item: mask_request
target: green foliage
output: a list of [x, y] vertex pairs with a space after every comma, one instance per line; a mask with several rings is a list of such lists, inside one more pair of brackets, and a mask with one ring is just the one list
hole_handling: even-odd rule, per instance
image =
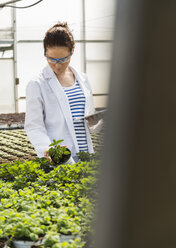
[[53, 139], [53, 143], [50, 144], [51, 148], [49, 149], [48, 153], [52, 160], [54, 165], [56, 165], [64, 163], [70, 158], [71, 153], [69, 149], [65, 147], [58, 145], [64, 140], [60, 140], [56, 141], [55, 139]]
[[51, 233], [47, 235], [46, 236], [46, 237], [44, 241], [44, 248], [52, 247], [53, 248], [82, 248], [84, 246], [85, 242], [81, 241], [81, 239], [80, 238], [76, 238], [72, 240], [70, 241], [72, 242], [60, 242], [60, 236], [55, 234], [56, 233]]
[[[94, 218], [94, 211], [95, 205], [94, 196], [96, 196], [96, 188], [99, 162], [94, 159], [89, 162], [79, 162], [72, 165], [65, 164], [53, 166], [48, 159], [41, 158], [26, 162], [15, 162], [11, 164], [0, 164], [0, 171], [0, 239], [25, 240], [37, 241], [43, 237], [44, 247], [51, 247], [82, 248], [86, 241], [88, 232], [91, 233], [91, 223]], [[71, 241], [63, 242], [60, 235], [72, 235]], [[60, 140], [54, 145], [59, 146]], [[55, 240], [51, 239], [51, 233]]]
[[99, 156], [99, 153], [98, 152], [92, 153], [85, 152], [83, 151], [79, 151], [81, 152], [77, 153], [78, 158], [82, 161], [88, 161], [86, 162], [93, 160], [98, 160]]
[[23, 163], [18, 161], [15, 162], [11, 164], [1, 164], [0, 167], [0, 179], [4, 180], [5, 181], [9, 181], [20, 180], [20, 178], [21, 178], [26, 181], [35, 181], [37, 177], [37, 175], [41, 173], [42, 175], [43, 171], [41, 170], [39, 170], [40, 164], [32, 161], [27, 161]]
[[37, 157], [34, 161], [33, 159], [33, 161], [40, 164], [40, 168], [39, 166], [40, 169], [44, 170], [45, 173], [47, 173], [53, 170], [54, 166], [52, 165], [51, 164], [50, 160], [44, 157], [40, 158]]
[[46, 235], [44, 242], [44, 247], [51, 247], [59, 242], [59, 236], [58, 235], [54, 233], [49, 233], [51, 234]]

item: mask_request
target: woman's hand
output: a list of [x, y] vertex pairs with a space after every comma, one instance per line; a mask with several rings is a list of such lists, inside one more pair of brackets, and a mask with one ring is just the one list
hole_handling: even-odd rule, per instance
[[103, 111], [96, 112], [93, 114], [85, 116], [86, 121], [88, 122], [88, 126], [91, 127], [95, 126], [97, 124], [99, 124], [97, 123], [101, 120], [102, 123], [104, 116], [104, 114], [106, 110], [101, 110]]
[[89, 127], [91, 127], [97, 124], [99, 120], [97, 120], [97, 117], [96, 119], [93, 115], [92, 117], [89, 117], [88, 121], [87, 119]]
[[50, 147], [48, 147], [46, 151], [44, 153], [44, 157], [48, 159], [49, 159], [50, 162], [52, 162], [52, 160], [50, 156], [49, 155], [49, 151]]

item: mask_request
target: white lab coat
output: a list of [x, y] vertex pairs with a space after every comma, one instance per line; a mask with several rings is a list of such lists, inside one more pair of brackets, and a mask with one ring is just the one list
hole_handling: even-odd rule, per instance
[[[38, 76], [29, 82], [26, 88], [26, 107], [25, 126], [25, 130], [29, 139], [33, 145], [36, 151], [38, 157], [44, 157], [44, 152], [52, 142], [54, 138], [57, 140], [61, 139], [65, 140], [60, 145], [66, 145], [71, 151], [73, 158], [79, 152], [79, 148], [77, 142], [75, 133], [71, 114], [67, 97], [62, 87], [54, 73], [51, 68], [47, 65]], [[85, 95], [85, 115], [88, 115], [94, 113], [93, 97], [92, 96], [91, 87], [85, 74], [77, 72], [74, 68], [70, 66], [70, 67], [79, 83]], [[87, 121], [85, 121], [85, 125], [88, 145], [88, 149], [90, 153], [94, 152], [90, 134], [91, 130], [93, 132], [99, 131], [100, 127], [103, 124], [100, 122], [96, 125], [90, 128], [89, 129]]]

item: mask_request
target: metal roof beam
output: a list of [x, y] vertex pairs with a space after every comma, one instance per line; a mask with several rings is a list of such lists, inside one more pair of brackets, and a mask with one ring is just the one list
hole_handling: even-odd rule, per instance
[[0, 8], [2, 8], [9, 4], [14, 3], [21, 1], [23, 0], [10, 0], [12, 1], [8, 1], [0, 4]]

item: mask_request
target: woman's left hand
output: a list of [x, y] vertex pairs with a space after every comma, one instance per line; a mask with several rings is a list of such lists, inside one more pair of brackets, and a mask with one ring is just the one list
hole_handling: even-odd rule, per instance
[[89, 127], [91, 127], [95, 125], [99, 122], [100, 119], [96, 119], [98, 118], [93, 116], [91, 117], [89, 117], [88, 121], [87, 119]]

